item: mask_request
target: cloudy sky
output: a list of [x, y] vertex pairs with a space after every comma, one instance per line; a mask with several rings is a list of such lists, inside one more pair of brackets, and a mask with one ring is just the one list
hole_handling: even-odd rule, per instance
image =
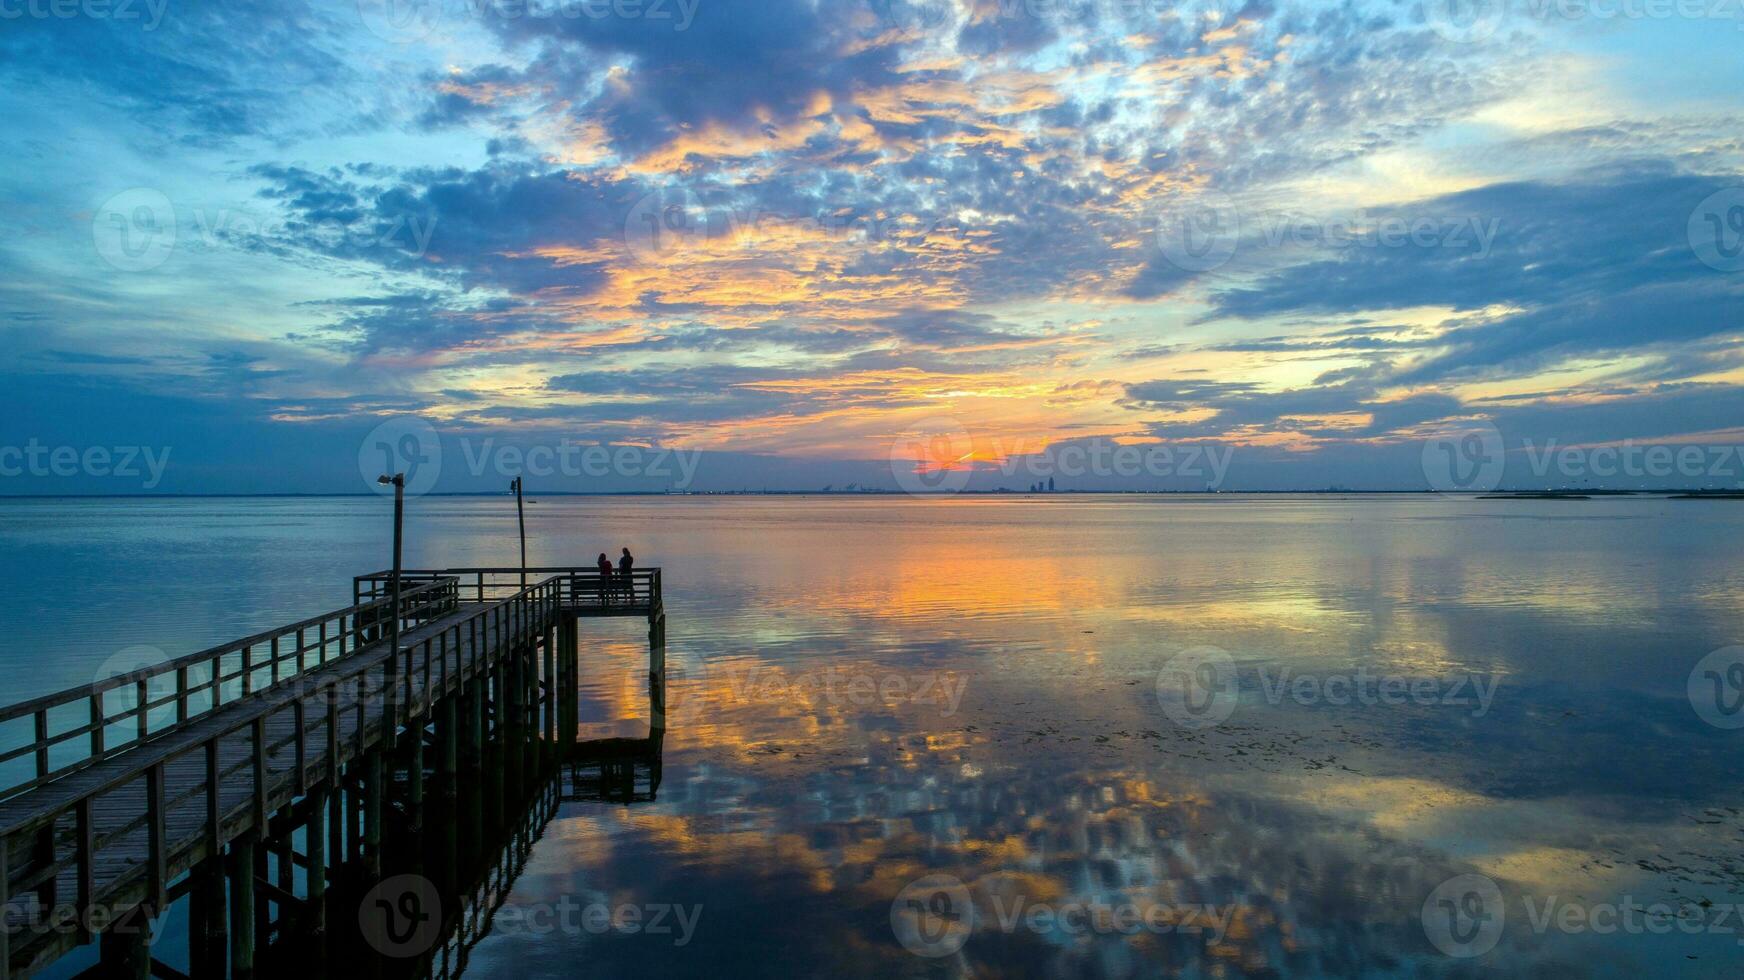
[[[1424, 443], [1451, 429], [1492, 425], [1512, 455], [1524, 444], [1744, 443], [1744, 6], [1719, 0], [1549, 0], [1320, 3], [1138, 0], [0, 0], [0, 382], [6, 446], [155, 447], [172, 453], [159, 491], [358, 490], [373, 431], [437, 433], [447, 490], [499, 482], [479, 446], [635, 445], [705, 452], [713, 486], [895, 485], [904, 461], [942, 455], [996, 483], [1028, 484], [1000, 463], [1069, 446], [1207, 446], [1234, 452], [1229, 487], [1423, 487]], [[0, 492], [134, 489], [78, 476], [15, 464]], [[614, 485], [559, 470], [528, 484], [580, 490]]]

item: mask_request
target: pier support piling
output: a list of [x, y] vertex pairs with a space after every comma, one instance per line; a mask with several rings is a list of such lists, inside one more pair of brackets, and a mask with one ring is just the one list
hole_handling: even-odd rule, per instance
[[327, 801], [328, 845], [327, 850], [331, 860], [336, 864], [343, 861], [346, 855], [344, 834], [346, 794], [343, 781], [335, 774], [332, 788], [328, 795]]
[[151, 980], [150, 936], [153, 914], [150, 905], [139, 905], [120, 917], [101, 933], [100, 946], [100, 961], [103, 974], [109, 977], [136, 980]]
[[665, 666], [665, 619], [663, 611], [657, 610], [649, 617], [649, 671], [652, 676], [663, 676]]
[[253, 876], [251, 882], [252, 905], [254, 909], [252, 942], [257, 950], [262, 943], [270, 943], [270, 915], [271, 891], [264, 895], [260, 894], [262, 883], [271, 883], [268, 874], [271, 845], [266, 839], [257, 839], [251, 849], [253, 861]]
[[235, 840], [230, 865], [230, 882], [231, 926], [230, 930], [231, 970], [233, 976], [239, 978], [251, 977], [254, 971], [256, 927], [255, 864], [256, 847], [252, 835]]
[[421, 720], [409, 733], [408, 784], [408, 815], [411, 829], [414, 833], [421, 832], [423, 825], [425, 733]]
[[461, 694], [456, 692], [441, 701], [437, 712], [436, 735], [439, 744], [438, 759], [438, 775], [440, 791], [445, 800], [452, 800], [457, 796], [458, 746], [458, 717]]
[[306, 831], [307, 855], [307, 892], [310, 911], [310, 928], [315, 934], [324, 936], [326, 928], [326, 894], [327, 872], [326, 866], [327, 842], [325, 823], [327, 812], [327, 788], [318, 786], [312, 793], [309, 819]]
[[190, 893], [190, 928], [189, 955], [190, 971], [194, 980], [225, 977], [227, 972], [226, 957], [228, 938], [224, 857], [221, 853], [208, 858], [193, 870], [194, 879]]
[[384, 784], [383, 752], [378, 748], [366, 755], [364, 777], [363, 850], [366, 868], [371, 877], [379, 877], [381, 870], [382, 831]]

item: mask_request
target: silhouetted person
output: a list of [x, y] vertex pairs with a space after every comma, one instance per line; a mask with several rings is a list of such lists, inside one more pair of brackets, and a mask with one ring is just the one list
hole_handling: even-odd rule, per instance
[[634, 560], [628, 548], [624, 547], [622, 551], [617, 568], [618, 573], [622, 586], [630, 600], [634, 602], [634, 591], [632, 579]]
[[602, 604], [609, 604], [613, 578], [613, 565], [605, 553], [601, 552], [598, 557], [597, 566], [599, 577], [600, 600]]

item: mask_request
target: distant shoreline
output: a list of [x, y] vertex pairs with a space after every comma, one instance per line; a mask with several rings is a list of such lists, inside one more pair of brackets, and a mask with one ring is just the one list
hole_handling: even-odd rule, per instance
[[[1291, 496], [1314, 497], [1389, 496], [1443, 497], [1480, 500], [1584, 499], [1626, 497], [1677, 499], [1744, 499], [1744, 491], [1685, 489], [1626, 490], [1503, 490], [1448, 493], [1430, 490], [1357, 490], [1351, 489], [1281, 490], [1246, 489], [1234, 490], [1060, 490], [1048, 492], [997, 490], [970, 490], [919, 494], [896, 490], [829, 491], [809, 490], [667, 491], [547, 491], [531, 488], [525, 492], [531, 503], [541, 498], [672, 498], [779, 497], [937, 499], [972, 497], [1043, 498], [1054, 497], [1174, 497]], [[138, 493], [0, 494], [0, 500], [231, 499], [346, 499], [379, 497], [383, 494], [368, 492], [335, 493], [264, 492], [260, 493]], [[427, 498], [496, 498], [509, 495], [507, 491], [467, 491], [463, 492], [428, 492], [419, 496]]]

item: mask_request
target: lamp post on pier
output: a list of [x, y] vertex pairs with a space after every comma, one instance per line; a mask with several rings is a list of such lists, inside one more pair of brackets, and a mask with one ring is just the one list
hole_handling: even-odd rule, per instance
[[522, 478], [516, 477], [512, 482], [511, 487], [516, 499], [519, 532], [520, 550], [520, 588], [524, 591], [527, 585], [526, 539], [525, 534], [524, 511], [522, 500]]
[[384, 738], [391, 741], [395, 716], [393, 705], [395, 682], [398, 664], [400, 633], [403, 524], [404, 504], [404, 473], [391, 475], [381, 475], [377, 484], [394, 486], [393, 562], [390, 583], [390, 656], [387, 661], [384, 682], [384, 714], [388, 722], [384, 729]]

